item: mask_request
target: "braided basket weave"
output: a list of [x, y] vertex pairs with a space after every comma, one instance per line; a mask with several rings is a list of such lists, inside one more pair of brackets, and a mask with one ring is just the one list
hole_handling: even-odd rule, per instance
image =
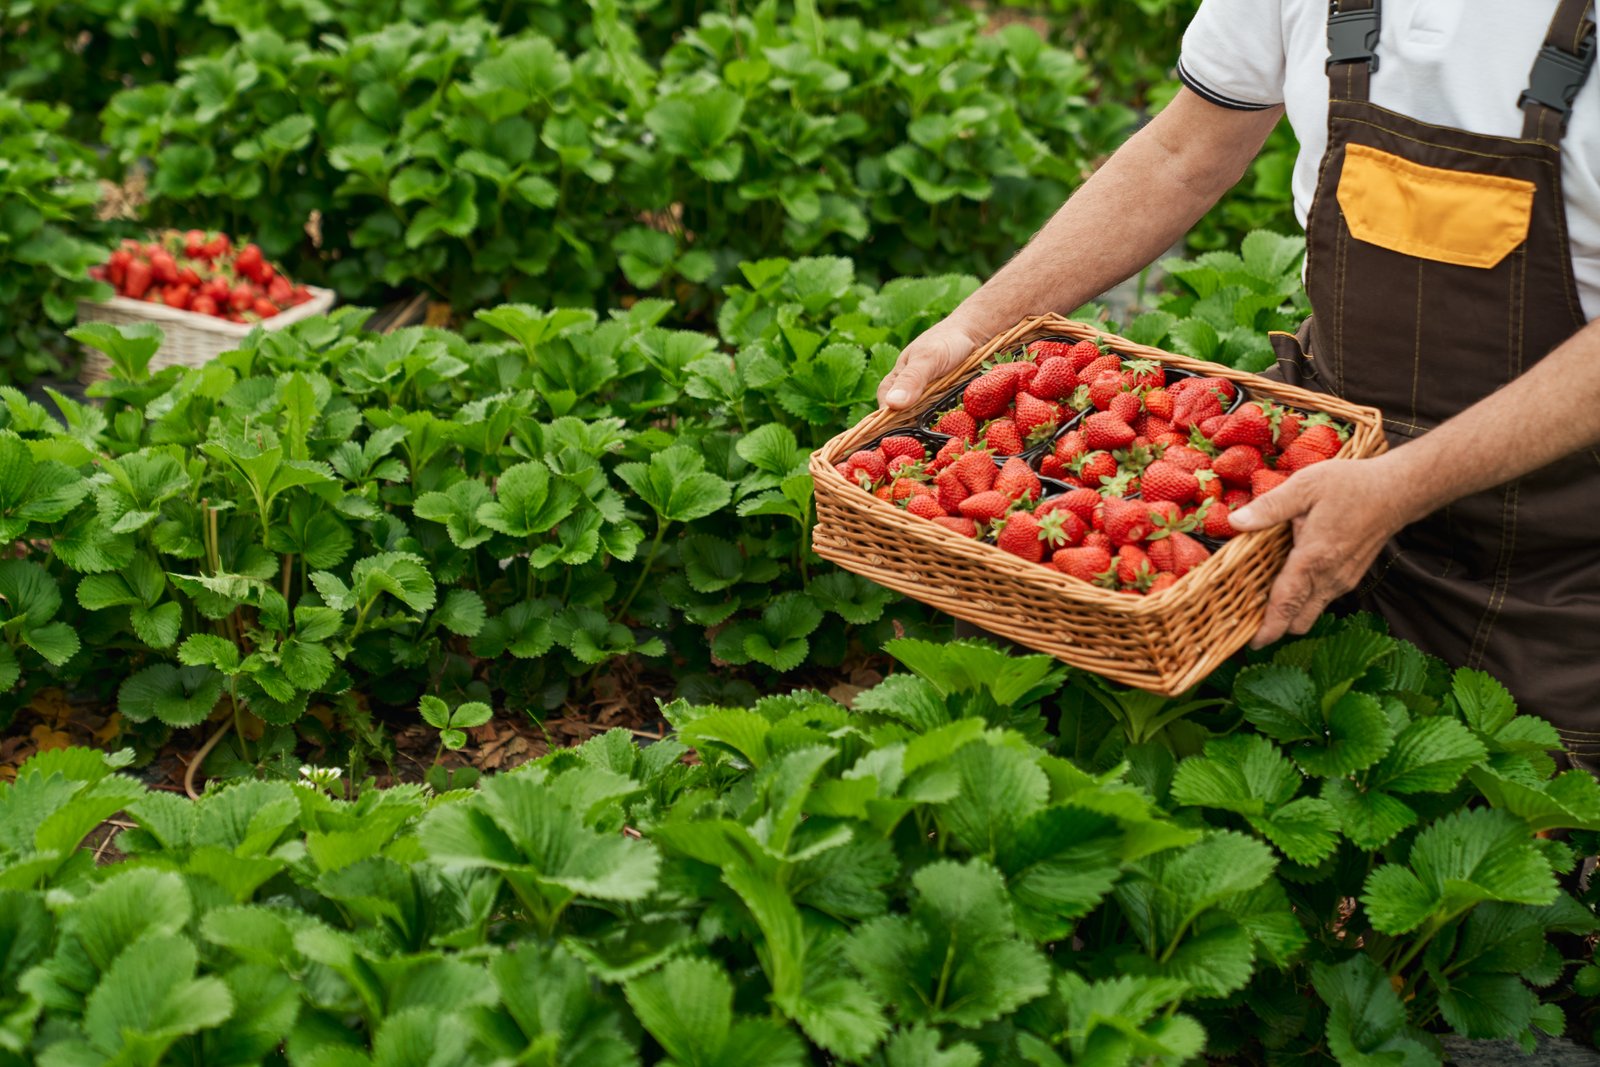
[[1253, 375], [1141, 345], [1053, 314], [1027, 319], [975, 352], [962, 367], [929, 389], [920, 408], [898, 412], [879, 410], [811, 454], [809, 468], [815, 482], [817, 522], [812, 541], [818, 554], [840, 566], [1029, 647], [1120, 683], [1173, 696], [1194, 686], [1249, 640], [1263, 620], [1267, 591], [1289, 552], [1290, 538], [1287, 527], [1239, 535], [1169, 589], [1140, 598], [1101, 589], [946, 530], [875, 497], [845, 479], [833, 466], [862, 445], [890, 430], [914, 425], [928, 407], [992, 356], [1043, 337], [1102, 338], [1119, 354], [1232, 380], [1256, 395], [1335, 417], [1352, 427], [1341, 458], [1367, 458], [1387, 450], [1379, 411]]

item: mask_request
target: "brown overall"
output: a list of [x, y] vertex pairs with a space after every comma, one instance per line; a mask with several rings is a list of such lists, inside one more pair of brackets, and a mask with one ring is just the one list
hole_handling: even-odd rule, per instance
[[[1520, 140], [1430, 125], [1374, 105], [1368, 100], [1369, 78], [1382, 76], [1376, 55], [1380, 11], [1375, 0], [1339, 0], [1329, 20], [1329, 141], [1309, 219], [1307, 281], [1314, 316], [1298, 339], [1276, 334], [1283, 376], [1384, 411], [1392, 445], [1421, 435], [1514, 379], [1586, 325], [1571, 267], [1561, 175], [1561, 142], [1570, 105], [1589, 72], [1595, 43], [1590, 0], [1562, 0], [1521, 102], [1527, 121]], [[1501, 487], [1465, 498], [1409, 527], [1386, 546], [1355, 596], [1359, 606], [1385, 615], [1393, 632], [1452, 664], [1485, 669], [1512, 690], [1522, 709], [1553, 721], [1579, 762], [1592, 765], [1600, 756], [1600, 456], [1585, 450]]]

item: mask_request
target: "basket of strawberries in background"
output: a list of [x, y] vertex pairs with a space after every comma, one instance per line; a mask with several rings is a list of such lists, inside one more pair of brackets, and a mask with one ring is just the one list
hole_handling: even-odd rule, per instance
[[[259, 326], [271, 330], [328, 311], [335, 300], [333, 291], [296, 284], [262, 256], [259, 246], [247, 243], [237, 248], [227, 235], [196, 230], [153, 233], [148, 241], [125, 240], [90, 274], [113, 285], [116, 295], [105, 301], [80, 301], [78, 320], [125, 324], [151, 322], [163, 328], [163, 343], [149, 365], [153, 371], [172, 364], [198, 366], [237, 346], [240, 339]], [[87, 383], [105, 377], [110, 363], [94, 350], [86, 350], [81, 379]]]
[[1149, 348], [1053, 315], [1025, 321], [980, 349], [917, 413], [878, 411], [812, 454], [818, 517], [813, 542], [820, 556], [1021, 644], [1126, 684], [1173, 695], [1191, 687], [1246, 642], [1260, 624], [1268, 590], [1290, 548], [1287, 528], [1235, 536], [1228, 515], [1309, 465], [1333, 458], [1365, 458], [1386, 450], [1379, 411], [1237, 371]]

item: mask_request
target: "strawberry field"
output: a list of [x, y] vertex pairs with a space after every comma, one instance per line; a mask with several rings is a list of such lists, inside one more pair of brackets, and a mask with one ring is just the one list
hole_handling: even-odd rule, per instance
[[[1556, 735], [1487, 675], [1428, 658], [1368, 617], [1325, 618], [1309, 636], [1239, 655], [1182, 697], [1153, 696], [1017, 649], [952, 638], [951, 619], [817, 556], [811, 452], [876, 410], [875, 388], [904, 346], [951, 311], [1174, 89], [1169, 70], [1194, 0], [1072, 0], [968, 10], [910, 0], [716, 7], [677, 0], [329, 2], [0, 2], [0, 519], [10, 548], [0, 562], [0, 1063], [160, 1065], [920, 1065], [1439, 1064], [1459, 1040], [1595, 1039], [1597, 893], [1578, 877], [1600, 843], [1600, 784], [1556, 763]], [[999, 399], [962, 391], [913, 431], [840, 472], [890, 499], [893, 463], [927, 478], [903, 503], [960, 537], [1066, 477], [1137, 483], [1170, 511], [1142, 569], [1081, 545], [1091, 520], [1065, 504], [986, 531], [1044, 566], [1059, 534], [1081, 575], [1154, 596], [1222, 544], [1228, 498], [1338, 450], [1347, 429], [1085, 352], [1078, 370], [1111, 371], [1106, 395], [1044, 363]], [[1295, 147], [1281, 130], [1243, 183], [1137, 288], [1077, 313], [1134, 341], [1253, 372], [1271, 365], [1270, 330], [1293, 330], [1306, 312], [1286, 178]], [[162, 329], [80, 313], [115, 294], [250, 331], [214, 358], [166, 366]], [[977, 451], [1014, 457], [978, 490], [937, 469]], [[1240, 455], [1223, 409], [1260, 421], [1270, 445]], [[293, 314], [321, 288], [341, 300], [328, 314]], [[1129, 456], [1135, 424], [1169, 452]]]

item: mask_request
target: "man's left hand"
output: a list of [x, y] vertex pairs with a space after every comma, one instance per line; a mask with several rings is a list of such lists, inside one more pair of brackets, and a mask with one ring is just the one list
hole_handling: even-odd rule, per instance
[[1292, 522], [1293, 546], [1284, 567], [1271, 588], [1264, 621], [1252, 641], [1252, 647], [1261, 648], [1288, 633], [1304, 634], [1333, 599], [1355, 587], [1369, 568], [1383, 545], [1413, 518], [1403, 500], [1402, 481], [1391, 472], [1391, 455], [1367, 460], [1330, 460], [1299, 470], [1289, 480], [1230, 516], [1236, 531], [1263, 530], [1285, 522]]

